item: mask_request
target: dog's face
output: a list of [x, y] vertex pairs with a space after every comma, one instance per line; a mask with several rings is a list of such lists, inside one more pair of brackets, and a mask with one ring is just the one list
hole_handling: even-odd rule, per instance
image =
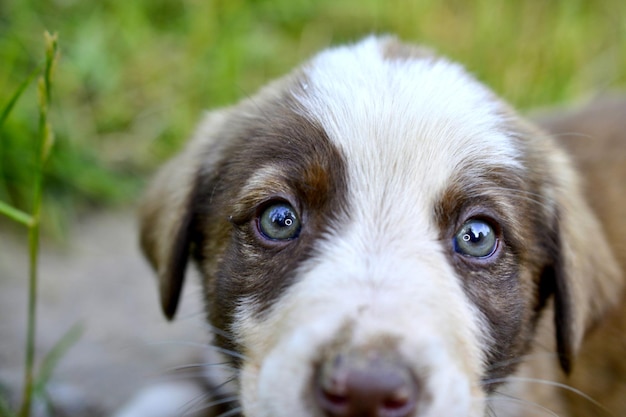
[[392, 39], [370, 38], [354, 46], [325, 51], [298, 70], [235, 107], [210, 114], [187, 150], [166, 166], [147, 195], [142, 210], [142, 244], [160, 277], [163, 308], [170, 318], [175, 312], [188, 253], [195, 258], [203, 277], [209, 320], [219, 330], [216, 341], [235, 352], [243, 414], [250, 417], [361, 416], [483, 416], [488, 395], [512, 372], [532, 342], [539, 317], [553, 298], [559, 360], [567, 371], [584, 332], [610, 298], [606, 284], [617, 272], [596, 221], [583, 201], [569, 162], [551, 139], [518, 118], [515, 113], [459, 67], [420, 49], [402, 45]]

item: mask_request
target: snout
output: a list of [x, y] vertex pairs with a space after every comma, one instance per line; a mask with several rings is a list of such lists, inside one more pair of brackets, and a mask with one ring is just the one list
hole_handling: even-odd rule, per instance
[[317, 367], [313, 383], [316, 404], [326, 417], [406, 417], [414, 415], [418, 403], [421, 399], [418, 378], [405, 362], [394, 353], [377, 350], [366, 350], [364, 351], [349, 351], [331, 355], [323, 360]]
[[345, 326], [338, 325], [334, 330], [325, 333], [323, 324], [334, 327], [329, 321], [318, 322], [314, 320], [300, 327], [289, 337], [282, 340], [258, 362], [252, 361], [245, 363], [241, 373], [242, 403], [249, 415], [268, 417], [475, 417], [482, 415], [482, 394], [478, 374], [470, 372], [475, 362], [470, 351], [458, 348], [450, 349], [450, 344], [426, 325], [409, 334], [390, 333], [374, 323], [363, 320], [347, 331]]
[[[248, 348], [241, 375], [241, 395], [243, 408], [247, 415], [258, 417], [477, 417], [484, 414], [484, 393], [480, 384], [483, 366], [481, 322], [451, 273], [427, 269], [433, 265], [446, 266], [444, 262], [416, 266], [412, 263], [395, 262], [392, 267], [381, 260], [378, 264], [395, 272], [394, 280], [377, 283], [375, 279], [358, 278], [346, 273], [350, 280], [339, 277], [330, 285], [325, 277], [337, 274], [337, 264], [328, 263], [329, 270], [320, 267], [305, 274], [289, 291], [271, 312], [262, 318], [246, 318], [242, 341]], [[423, 271], [417, 278], [415, 270]]]

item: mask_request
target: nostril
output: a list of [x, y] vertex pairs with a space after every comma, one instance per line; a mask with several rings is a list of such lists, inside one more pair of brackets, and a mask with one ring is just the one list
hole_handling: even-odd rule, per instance
[[318, 404], [328, 417], [349, 417], [353, 416], [378, 417], [407, 417], [413, 414], [416, 408], [418, 396], [418, 390], [417, 383], [410, 370], [398, 361], [378, 356], [355, 353], [336, 357], [320, 366], [316, 383], [316, 397]]
[[393, 411], [399, 411], [403, 409], [411, 406], [412, 400], [411, 394], [406, 390], [401, 389], [401, 390], [396, 391], [389, 394], [388, 398], [383, 399], [381, 406], [382, 409]]
[[348, 376], [340, 366], [340, 359], [335, 360], [336, 369], [334, 370], [327, 364], [321, 368], [322, 370], [316, 382], [316, 391], [317, 399], [322, 409], [326, 411], [331, 416], [341, 416], [348, 415], [350, 404], [350, 397], [348, 392], [347, 381]]
[[324, 397], [324, 400], [333, 405], [334, 406], [340, 407], [345, 406], [348, 402], [349, 399], [348, 396], [344, 394], [334, 393], [324, 389], [322, 389], [322, 393]]
[[327, 411], [331, 416], [341, 416], [348, 415], [350, 405], [349, 404], [349, 396], [332, 392], [326, 389], [320, 387], [320, 389], [318, 392], [318, 400], [323, 410]]

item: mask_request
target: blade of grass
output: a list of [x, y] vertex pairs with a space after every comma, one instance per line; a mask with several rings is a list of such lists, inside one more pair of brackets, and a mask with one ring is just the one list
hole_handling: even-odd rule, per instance
[[17, 102], [28, 86], [37, 75], [43, 70], [41, 66], [34, 69], [22, 83], [21, 83], [0, 114], [0, 129], [3, 127], [4, 123], [8, 117]]
[[35, 386], [35, 391], [41, 393], [44, 391], [45, 387], [49, 381], [55, 368], [60, 360], [71, 347], [76, 344], [84, 332], [84, 327], [79, 323], [77, 323], [71, 327], [53, 347], [45, 356], [41, 364]]
[[33, 188], [33, 206], [32, 217], [33, 221], [29, 229], [28, 237], [29, 245], [29, 266], [30, 270], [29, 279], [28, 314], [24, 385], [23, 390], [22, 403], [19, 414], [20, 417], [29, 417], [31, 413], [31, 407], [34, 390], [34, 370], [37, 298], [38, 276], [39, 234], [43, 192], [43, 167], [48, 156], [52, 143], [52, 130], [48, 120], [48, 110], [51, 86], [51, 75], [57, 55], [57, 36], [45, 32], [44, 36], [46, 44], [46, 59], [44, 73], [39, 79], [38, 85], [39, 105], [39, 160], [36, 167], [35, 180]]
[[[38, 65], [18, 87], [0, 113], [0, 162], [3, 158], [2, 151], [3, 148], [2, 143], [3, 138], [2, 131], [5, 122], [19, 99], [35, 77], [38, 74], [42, 71], [43, 67]], [[7, 175], [3, 171], [2, 164], [0, 164], [0, 186], [5, 195], [7, 195], [4, 179]], [[19, 220], [13, 219], [19, 222]], [[12, 216], [6, 214], [10, 217]]]
[[0, 202], [0, 214], [2, 214], [14, 221], [22, 224], [28, 227], [31, 227], [33, 223], [33, 218], [32, 216], [1, 201]]
[[48, 409], [50, 415], [54, 415], [54, 401], [46, 390], [46, 388], [59, 362], [65, 355], [70, 348], [78, 342], [84, 331], [82, 324], [76, 323], [71, 327], [44, 357], [40, 366], [38, 375], [33, 388], [33, 395], [41, 401]]

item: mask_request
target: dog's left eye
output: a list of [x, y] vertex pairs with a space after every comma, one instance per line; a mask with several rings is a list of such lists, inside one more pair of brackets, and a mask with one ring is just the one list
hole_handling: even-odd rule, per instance
[[299, 235], [301, 228], [301, 224], [298, 216], [294, 208], [289, 204], [285, 202], [279, 202], [270, 205], [263, 209], [257, 221], [259, 230], [264, 237], [273, 240], [288, 240], [295, 239]]
[[456, 234], [454, 238], [454, 248], [456, 252], [466, 256], [477, 258], [486, 258], [490, 256], [496, 251], [498, 243], [496, 233], [491, 224], [486, 221], [478, 219], [471, 219], [465, 222]]

